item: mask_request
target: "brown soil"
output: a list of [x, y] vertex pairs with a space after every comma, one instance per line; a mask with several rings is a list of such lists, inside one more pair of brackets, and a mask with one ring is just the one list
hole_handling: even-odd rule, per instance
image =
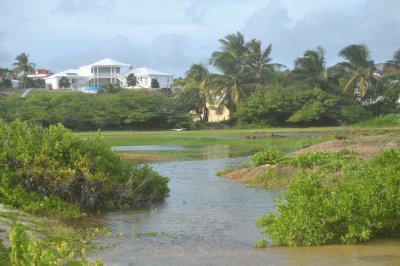
[[343, 149], [348, 149], [354, 152], [359, 158], [366, 159], [377, 154], [383, 150], [390, 149], [400, 147], [400, 136], [394, 136], [382, 135], [380, 136], [368, 136], [342, 140], [338, 140], [325, 142], [318, 144], [302, 149], [293, 152], [292, 155], [321, 151], [328, 151], [337, 152]]
[[[348, 139], [329, 141], [318, 144], [292, 152], [290, 155], [302, 154], [305, 153], [323, 151], [328, 151], [337, 152], [344, 149], [348, 149], [354, 152], [360, 159], [367, 159], [377, 154], [383, 150], [395, 148], [400, 148], [400, 135], [379, 135], [377, 136], [364, 136]], [[223, 173], [222, 176], [236, 182], [246, 184], [262, 176], [270, 165], [264, 165], [257, 167], [252, 167], [252, 166], [231, 171], [232, 172]]]

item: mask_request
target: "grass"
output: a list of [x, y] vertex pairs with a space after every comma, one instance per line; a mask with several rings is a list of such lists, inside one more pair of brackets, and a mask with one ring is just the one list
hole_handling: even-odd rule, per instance
[[[260, 150], [271, 147], [285, 151], [290, 151], [332, 139], [334, 137], [322, 135], [317, 137], [305, 137], [300, 135], [307, 132], [318, 132], [322, 133], [333, 129], [326, 128], [323, 130], [317, 128], [299, 129], [289, 129], [278, 128], [274, 129], [242, 130], [237, 129], [221, 130], [206, 130], [177, 132], [171, 131], [106, 131], [101, 133], [107, 143], [111, 146], [159, 145], [177, 145], [185, 147], [187, 149], [176, 151], [140, 151], [124, 152], [121, 157], [130, 160], [139, 160], [144, 162], [170, 160], [189, 160], [219, 158], [248, 156]], [[299, 136], [285, 137], [271, 137], [271, 133], [278, 133], [280, 132], [299, 133]], [[79, 132], [78, 135], [82, 137], [89, 137], [98, 134], [98, 132]]]
[[[151, 162], [170, 160], [189, 160], [219, 158], [249, 156], [261, 150], [271, 147], [287, 152], [302, 148], [330, 140], [345, 138], [356, 138], [359, 136], [363, 136], [387, 134], [400, 134], [400, 127], [349, 127], [323, 127], [301, 128], [274, 128], [252, 129], [229, 129], [186, 131], [177, 132], [173, 131], [108, 131], [100, 132], [106, 142], [111, 146], [161, 145], [176, 145], [183, 146], [187, 149], [178, 151], [134, 151], [121, 153], [122, 158], [131, 161]], [[76, 132], [80, 137], [89, 137], [98, 134], [98, 132]], [[271, 137], [271, 134], [275, 134], [284, 133], [294, 134], [294, 136], [288, 137]], [[311, 133], [316, 133], [314, 137], [306, 135]]]

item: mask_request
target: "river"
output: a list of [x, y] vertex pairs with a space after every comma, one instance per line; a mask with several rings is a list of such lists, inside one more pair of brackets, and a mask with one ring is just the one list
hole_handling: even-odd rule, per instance
[[164, 202], [150, 207], [126, 211], [116, 211], [90, 217], [90, 224], [111, 228], [112, 236], [96, 237], [93, 242], [94, 245], [107, 246], [108, 248], [90, 253], [89, 259], [101, 258], [106, 265], [239, 265], [400, 265], [400, 240], [378, 240], [356, 245], [335, 245], [319, 247], [302, 247], [298, 248], [276, 247], [268, 247], [264, 249], [253, 248], [253, 242], [264, 237], [258, 233], [255, 223], [257, 217], [274, 210], [274, 197], [278, 194], [270, 191], [250, 189], [244, 186], [216, 176], [217, 171], [243, 163], [247, 158], [207, 159], [206, 160], [165, 162], [152, 164], [154, 169], [170, 179], [170, 194]]

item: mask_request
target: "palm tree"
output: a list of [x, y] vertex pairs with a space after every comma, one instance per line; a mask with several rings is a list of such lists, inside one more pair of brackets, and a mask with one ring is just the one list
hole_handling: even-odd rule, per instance
[[219, 40], [221, 44], [220, 51], [214, 52], [210, 60], [211, 64], [222, 72], [222, 75], [215, 74], [209, 75], [206, 84], [210, 91], [220, 94], [220, 97], [227, 97], [231, 103], [231, 109], [234, 110], [238, 107], [240, 100], [247, 97], [248, 95], [245, 89], [246, 67], [246, 58], [248, 54], [248, 45], [245, 41], [243, 34], [239, 32], [235, 34], [230, 34]]
[[346, 47], [339, 52], [339, 55], [345, 58], [348, 61], [337, 64], [335, 67], [343, 71], [344, 75], [342, 86], [343, 91], [347, 92], [347, 91], [351, 90], [363, 97], [367, 91], [371, 87], [373, 80], [373, 73], [375, 69], [375, 64], [370, 58], [370, 52], [367, 46], [362, 44], [358, 45], [353, 44]]
[[192, 65], [188, 71], [186, 72], [186, 76], [185, 78], [187, 82], [195, 82], [199, 84], [203, 83], [207, 77], [207, 76], [209, 73], [208, 69], [202, 64], [192, 64]]
[[11, 71], [15, 74], [18, 74], [22, 72], [25, 77], [27, 74], [32, 72], [36, 70], [35, 69], [36, 65], [33, 63], [29, 63], [29, 55], [28, 55], [25, 53], [20, 53], [15, 59], [17, 62], [12, 65], [16, 67]]
[[304, 56], [295, 60], [295, 68], [294, 72], [298, 74], [308, 82], [311, 82], [313, 86], [322, 88], [321, 87], [322, 82], [327, 79], [327, 74], [325, 56], [325, 51], [322, 47], [318, 46], [315, 50], [309, 50], [305, 51]]
[[397, 100], [399, 99], [400, 91], [400, 50], [399, 50], [394, 53], [393, 59], [385, 63], [383, 79], [387, 85], [387, 88], [385, 92], [385, 96], [388, 97], [395, 98], [393, 99]]
[[271, 63], [272, 59], [270, 56], [272, 49], [272, 44], [268, 45], [266, 49], [262, 50], [262, 45], [260, 40], [252, 39], [248, 44], [248, 55], [246, 59], [246, 66], [250, 75], [254, 80], [257, 85], [263, 85], [271, 75], [271, 74], [280, 69], [284, 67], [282, 64]]

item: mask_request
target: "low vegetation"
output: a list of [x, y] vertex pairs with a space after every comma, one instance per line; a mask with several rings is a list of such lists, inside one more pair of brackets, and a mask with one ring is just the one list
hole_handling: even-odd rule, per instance
[[[148, 166], [139, 164], [132, 165], [123, 161], [105, 143], [99, 135], [91, 138], [82, 139], [74, 135], [60, 124], [45, 128], [16, 120], [9, 124], [0, 121], [0, 202], [17, 209], [33, 214], [62, 220], [77, 219], [85, 215], [85, 211], [102, 210], [108, 207], [129, 207], [146, 204], [163, 199], [169, 193], [168, 179], [160, 175]], [[10, 231], [11, 248], [7, 250], [1, 246], [2, 253], [1, 260], [8, 261], [13, 265], [87, 265], [83, 251], [80, 258], [76, 262], [77, 250], [76, 242], [83, 237], [78, 235], [72, 239], [64, 235], [60, 238], [54, 239], [46, 235], [44, 239], [28, 236], [26, 230], [31, 231], [29, 227], [20, 225], [17, 220]]]
[[[305, 171], [301, 171], [290, 181], [288, 191], [277, 200], [277, 211], [257, 220], [260, 230], [271, 240], [272, 244], [293, 246], [304, 245], [318, 245], [338, 243], [347, 244], [360, 242], [381, 236], [397, 236], [400, 229], [400, 188], [399, 184], [400, 158], [400, 149], [392, 149], [381, 153], [367, 161], [356, 159], [347, 152], [334, 154], [330, 153], [317, 153], [306, 155], [299, 155], [286, 161]], [[257, 245], [258, 247], [265, 246], [267, 240], [262, 240]], [[319, 171], [307, 171], [305, 170], [319, 166]]]

